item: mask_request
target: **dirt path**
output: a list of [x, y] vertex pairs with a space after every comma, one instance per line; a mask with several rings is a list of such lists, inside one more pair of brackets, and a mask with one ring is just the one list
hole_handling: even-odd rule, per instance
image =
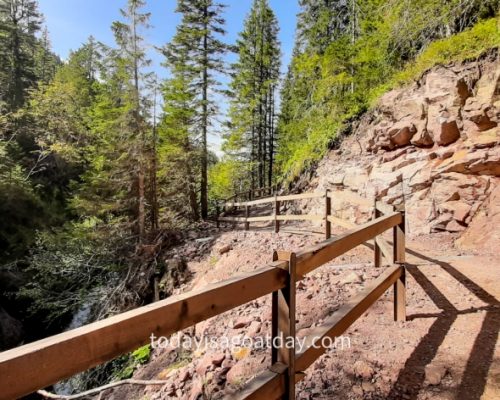
[[[306, 377], [297, 387], [298, 399], [443, 399], [472, 400], [500, 398], [500, 349], [498, 343], [500, 324], [500, 261], [497, 255], [464, 254], [454, 248], [452, 234], [433, 234], [408, 242], [407, 322], [394, 323], [392, 313], [392, 292], [388, 292], [346, 332], [351, 347], [330, 350], [306, 371]], [[270, 365], [270, 349], [245, 348], [216, 349], [199, 347], [181, 351], [174, 347], [154, 350], [151, 362], [136, 372], [135, 377], [143, 379], [165, 379], [170, 382], [162, 388], [124, 390], [106, 394], [104, 398], [123, 399], [127, 398], [170, 399], [220, 398], [237, 389], [249, 379]], [[323, 239], [321, 235], [300, 231], [301, 226], [292, 226], [277, 235], [266, 230], [245, 232], [237, 231], [225, 232], [204, 242], [204, 256], [189, 264], [194, 279], [179, 292], [200, 287], [264, 265], [270, 261], [273, 249], [297, 250]], [[375, 269], [371, 263], [373, 255], [371, 249], [361, 246], [320, 268], [298, 285], [298, 338], [303, 337], [382, 272], [384, 268]], [[200, 324], [179, 334], [179, 338], [218, 338], [265, 337], [270, 331], [270, 296], [262, 298]], [[176, 250], [172, 257], [193, 253], [193, 243]]]

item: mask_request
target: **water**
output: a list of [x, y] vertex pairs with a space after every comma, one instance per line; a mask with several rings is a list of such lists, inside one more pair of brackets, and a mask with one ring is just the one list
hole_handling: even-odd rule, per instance
[[[92, 308], [92, 302], [86, 302], [77, 310], [73, 316], [71, 321], [67, 327], [64, 331], [69, 331], [75, 329], [84, 325], [88, 322], [91, 316]], [[54, 385], [54, 390], [56, 394], [61, 395], [71, 395], [74, 390], [74, 381], [78, 375], [58, 383]]]

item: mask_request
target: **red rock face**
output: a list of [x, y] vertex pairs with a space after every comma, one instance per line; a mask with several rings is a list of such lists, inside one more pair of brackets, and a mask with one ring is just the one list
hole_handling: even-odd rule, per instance
[[[495, 57], [475, 62], [434, 68], [426, 73], [418, 82], [408, 87], [392, 91], [383, 96], [375, 109], [363, 117], [353, 135], [345, 140], [340, 149], [332, 153], [321, 162], [311, 183], [305, 183], [303, 190], [341, 189], [356, 192], [362, 196], [379, 199], [389, 204], [406, 203], [408, 232], [411, 236], [440, 231], [446, 231], [468, 235], [468, 227], [483, 207], [493, 207], [485, 203], [500, 181], [500, 66]], [[358, 222], [364, 221], [371, 217], [371, 209], [335, 201], [332, 205], [338, 216]], [[311, 201], [307, 207], [320, 211], [322, 204]]]

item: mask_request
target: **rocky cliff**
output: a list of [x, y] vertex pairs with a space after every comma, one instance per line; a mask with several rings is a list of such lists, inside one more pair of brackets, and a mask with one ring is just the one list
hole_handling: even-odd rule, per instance
[[[500, 223], [500, 214], [498, 209], [500, 172], [500, 64], [498, 51], [494, 51], [475, 61], [436, 67], [426, 72], [420, 79], [409, 86], [387, 92], [376, 106], [356, 123], [352, 134], [345, 138], [338, 150], [332, 150], [318, 166], [313, 176], [306, 176], [301, 189], [337, 189], [348, 190], [395, 205], [405, 202], [408, 220], [408, 233], [412, 236], [440, 231], [464, 233], [459, 244], [466, 247], [470, 245], [491, 247], [492, 243], [500, 243], [495, 227]], [[370, 211], [338, 201], [333, 206], [341, 217], [352, 218], [360, 222], [369, 216]]]

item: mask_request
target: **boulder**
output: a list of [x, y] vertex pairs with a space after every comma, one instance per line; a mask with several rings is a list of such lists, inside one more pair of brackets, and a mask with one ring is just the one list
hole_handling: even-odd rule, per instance
[[460, 132], [458, 126], [456, 117], [452, 116], [449, 116], [449, 113], [445, 111], [441, 111], [438, 115], [429, 116], [429, 119], [427, 127], [429, 133], [432, 137], [434, 142], [441, 146], [445, 146], [455, 142], [460, 138]]
[[416, 132], [417, 130], [414, 124], [408, 120], [403, 120], [398, 122], [388, 129], [387, 133], [394, 147], [401, 147], [409, 145], [411, 140]]
[[417, 129], [417, 131], [411, 140], [411, 144], [421, 147], [429, 147], [433, 145], [434, 141], [432, 136], [428, 131], [426, 126], [425, 126], [420, 129]]
[[[421, 199], [416, 194], [406, 203], [408, 223], [410, 227], [412, 235], [426, 234], [430, 233], [431, 227], [430, 223], [436, 218], [437, 212], [436, 208], [431, 200], [430, 200], [428, 195]], [[428, 188], [424, 191], [428, 194]]]

